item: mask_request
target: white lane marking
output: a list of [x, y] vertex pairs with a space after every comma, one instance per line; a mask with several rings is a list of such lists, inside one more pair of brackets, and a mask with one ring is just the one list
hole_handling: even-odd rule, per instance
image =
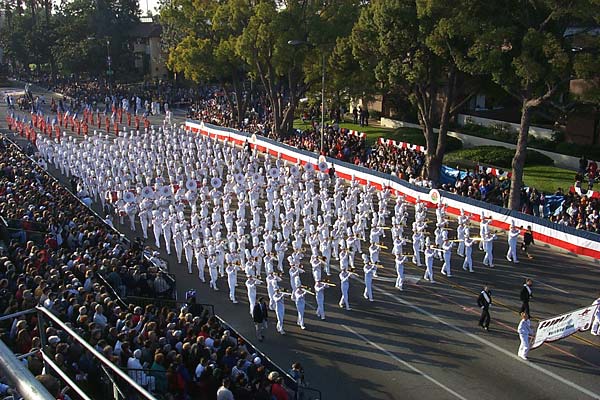
[[394, 360], [420, 375], [431, 382], [457, 398], [463, 400], [467, 399], [461, 395], [426, 373], [415, 367], [409, 363], [401, 359], [395, 355], [369, 339], [363, 335], [357, 332], [353, 329], [347, 326], [342, 324], [341, 326], [365, 342], [369, 344]]
[[534, 278], [531, 279], [534, 279], [534, 282], [550, 288], [565, 294], [570, 294], [569, 292], [551, 285], [544, 283]]
[[[411, 275], [405, 274], [404, 279], [404, 283], [410, 283], [414, 284], [418, 283], [421, 279], [421, 276], [415, 275]], [[397, 279], [396, 277], [375, 277], [374, 279], [375, 281], [390, 282], [395, 283]]]
[[539, 280], [536, 276], [528, 274], [511, 273], [507, 275], [511, 276], [526, 279], [524, 278], [529, 278], [533, 279], [535, 284], [539, 284], [543, 286], [546, 286], [552, 289], [562, 293], [565, 294], [569, 294], [571, 293], [567, 291], [543, 282]]
[[485, 339], [448, 322], [441, 318], [410, 302], [377, 287], [373, 287], [374, 290], [383, 294], [442, 324], [487, 346], [509, 357], [522, 363], [539, 372], [576, 390], [594, 399], [600, 400], [600, 395], [577, 384], [567, 379], [532, 362], [527, 362], [521, 359], [515, 354]]

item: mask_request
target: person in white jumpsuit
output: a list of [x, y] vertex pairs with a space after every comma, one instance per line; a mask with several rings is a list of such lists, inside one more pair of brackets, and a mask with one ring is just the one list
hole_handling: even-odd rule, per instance
[[475, 242], [474, 240], [467, 235], [464, 240], [465, 256], [465, 258], [463, 264], [463, 270], [467, 270], [468, 267], [469, 272], [474, 272], [473, 270], [472, 255], [472, 247]]
[[446, 277], [450, 277], [452, 276], [451, 269], [451, 259], [452, 253], [453, 243], [451, 242], [447, 239], [445, 239], [442, 245], [443, 254], [443, 258], [444, 262], [442, 266], [441, 271], [442, 274], [448, 276]]
[[485, 255], [483, 260], [483, 264], [493, 268], [494, 267], [493, 260], [493, 240], [497, 239], [496, 238], [496, 235], [488, 232], [485, 237], [482, 238], [482, 239], [484, 243], [484, 247]]
[[231, 264], [226, 267], [227, 278], [229, 290], [229, 297], [232, 302], [232, 303], [236, 304], [238, 303], [236, 299], [235, 298], [235, 290], [237, 278], [237, 274], [236, 274], [238, 267], [236, 264]]
[[513, 221], [511, 228], [508, 232], [508, 245], [509, 247], [506, 255], [506, 259], [510, 262], [517, 264], [519, 262], [517, 258], [517, 243], [521, 232], [520, 229], [515, 226]]
[[378, 266], [371, 262], [365, 264], [363, 268], [364, 276], [365, 289], [363, 295], [364, 298], [370, 300], [368, 301], [373, 301], [372, 290], [372, 281]]
[[404, 262], [406, 261], [407, 257], [407, 256], [400, 254], [396, 254], [395, 259], [395, 265], [397, 276], [395, 287], [396, 288], [400, 290], [403, 290], [404, 275]]
[[250, 315], [252, 315], [256, 302], [256, 286], [261, 283], [263, 283], [261, 281], [256, 279], [252, 276], [248, 277], [245, 283], [246, 284], [248, 300], [249, 300], [249, 311]]
[[325, 320], [324, 301], [324, 290], [330, 286], [321, 281], [317, 281], [314, 286], [317, 305], [316, 315], [323, 320]]
[[435, 283], [433, 275], [433, 263], [435, 255], [438, 250], [434, 249], [432, 245], [429, 245], [427, 249], [426, 248], [424, 254], [425, 258], [426, 270], [424, 275], [424, 279], [430, 281], [431, 283]]
[[351, 310], [349, 303], [348, 293], [350, 284], [350, 280], [352, 273], [344, 268], [339, 275], [340, 281], [341, 297], [339, 303], [340, 308], [345, 306], [347, 310]]
[[520, 344], [518, 352], [518, 356], [523, 359], [527, 360], [528, 353], [530, 349], [530, 336], [532, 332], [531, 327], [530, 320], [526, 312], [521, 312], [521, 320], [519, 324], [517, 329], [519, 336], [520, 340]]
[[295, 304], [297, 309], [297, 324], [301, 329], [305, 329], [304, 321], [305, 301], [305, 297], [306, 293], [310, 293], [307, 290], [299, 286], [293, 293], [293, 296], [295, 300]]
[[285, 310], [284, 299], [285, 301], [285, 296], [290, 294], [284, 292], [279, 289], [277, 289], [273, 295], [273, 300], [275, 304], [275, 309], [277, 320], [276, 330], [282, 335], [286, 335], [283, 327], [284, 322]]

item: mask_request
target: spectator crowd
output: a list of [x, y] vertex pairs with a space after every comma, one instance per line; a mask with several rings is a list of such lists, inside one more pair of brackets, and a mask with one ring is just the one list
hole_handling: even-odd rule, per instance
[[[155, 298], [161, 297], [167, 284], [164, 275], [143, 258], [140, 249], [128, 243], [60, 184], [47, 174], [18, 148], [3, 137], [0, 143], [0, 216], [5, 219], [22, 220], [24, 224], [7, 232], [7, 246], [0, 258], [0, 312], [5, 315], [42, 306], [57, 316], [87, 342], [146, 389], [165, 399], [288, 399], [278, 371], [268, 371], [260, 357], [241, 339], [234, 338], [218, 319], [197, 303], [193, 293], [183, 306], [156, 306], [149, 303], [143, 307], [125, 303], [117, 293]], [[109, 381], [104, 379], [100, 364], [79, 344], [57, 326], [47, 326], [44, 333], [47, 340], [43, 350], [61, 370], [89, 393], [105, 396]], [[0, 322], [0, 335], [16, 354], [26, 354], [43, 347], [35, 313]], [[59, 380], [56, 372], [45, 367], [40, 353], [29, 354], [26, 360], [29, 370], [45, 382]], [[45, 235], [33, 240], [27, 222], [33, 222], [45, 228]]]

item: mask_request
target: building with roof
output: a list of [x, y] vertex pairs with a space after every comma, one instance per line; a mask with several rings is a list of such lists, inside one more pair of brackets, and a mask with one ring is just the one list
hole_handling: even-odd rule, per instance
[[134, 67], [142, 76], [157, 79], [166, 78], [168, 72], [166, 66], [166, 58], [161, 49], [160, 40], [162, 29], [161, 25], [153, 21], [149, 18], [142, 18], [142, 21], [135, 26], [129, 34], [135, 58]]

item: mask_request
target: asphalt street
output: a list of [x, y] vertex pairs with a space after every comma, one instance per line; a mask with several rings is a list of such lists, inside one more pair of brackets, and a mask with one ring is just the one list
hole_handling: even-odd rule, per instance
[[[364, 286], [360, 278], [352, 280], [350, 292], [351, 312], [339, 308], [340, 287], [329, 288], [325, 295], [327, 320], [321, 321], [314, 312], [315, 301], [308, 299], [305, 317], [306, 331], [295, 325], [295, 307], [289, 299], [286, 305], [285, 337], [276, 333], [273, 312], [266, 341], [253, 343], [285, 370], [294, 362], [303, 363], [309, 385], [320, 390], [324, 399], [566, 399], [600, 399], [600, 338], [584, 332], [552, 344], [546, 344], [532, 351], [528, 362], [516, 357], [519, 341], [516, 329], [518, 323], [519, 293], [525, 277], [534, 279], [531, 313], [534, 319], [543, 319], [588, 305], [600, 295], [600, 265], [594, 260], [541, 244], [532, 247], [533, 259], [529, 260], [519, 251], [520, 265], [511, 264], [504, 257], [507, 250], [506, 235], [500, 235], [494, 245], [495, 269], [482, 266], [483, 251], [473, 250], [474, 274], [461, 270], [462, 258], [455, 254], [452, 259], [452, 279], [439, 274], [441, 260], [434, 263], [435, 285], [423, 280], [423, 268], [408, 262], [404, 266], [408, 282], [402, 292], [394, 288], [395, 277], [389, 231], [384, 241], [390, 250], [383, 250], [381, 259], [384, 266], [374, 284], [374, 303], [361, 297]], [[169, 262], [171, 272], [176, 275], [180, 299], [189, 288], [196, 288], [201, 302], [214, 304], [218, 314], [249, 339], [255, 337], [242, 277], [236, 294], [239, 304], [233, 304], [228, 300], [226, 279], [220, 279], [221, 292], [213, 292], [193, 274], [189, 276], [186, 266], [177, 264], [176, 258], [161, 251], [161, 256]], [[491, 287], [494, 302], [490, 333], [477, 327], [479, 313], [476, 300], [484, 282]], [[0, 106], [0, 128], [5, 131], [5, 103]], [[131, 232], [126, 225], [117, 227], [132, 239], [142, 231]], [[302, 276], [304, 284], [312, 286], [312, 276]], [[333, 260], [333, 282], [338, 282], [336, 264]], [[282, 286], [290, 288], [287, 273]], [[60, 178], [57, 171], [50, 169], [51, 173]], [[264, 286], [259, 294], [267, 295]], [[429, 219], [436, 220], [432, 211]], [[362, 270], [362, 264], [357, 262], [358, 269]], [[411, 217], [415, 214], [409, 206]]]

